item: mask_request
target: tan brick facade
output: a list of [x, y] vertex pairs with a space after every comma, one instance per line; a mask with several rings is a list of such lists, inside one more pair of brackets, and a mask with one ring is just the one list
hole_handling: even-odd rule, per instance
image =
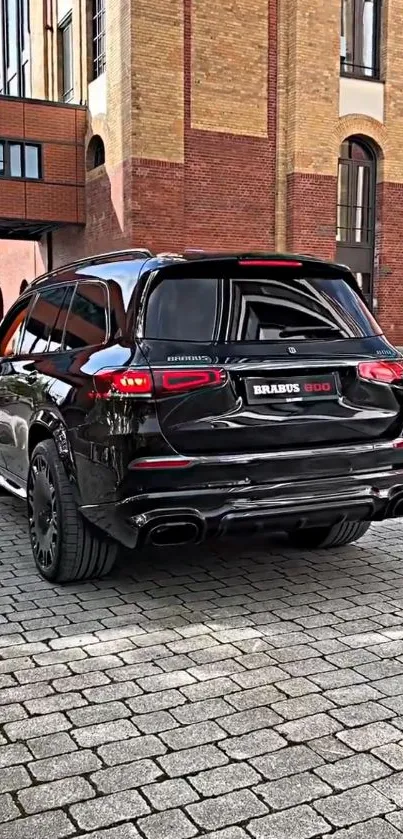
[[[60, 85], [60, 47], [56, 28], [71, 8], [74, 34], [74, 101], [88, 104], [87, 144], [95, 133], [104, 139], [106, 164], [86, 174], [86, 228], [65, 228], [53, 234], [54, 264], [91, 252], [134, 245], [165, 249], [194, 246], [301, 250], [332, 258], [336, 255], [337, 179], [341, 143], [353, 136], [368, 142], [376, 157], [376, 190], [374, 194], [374, 292], [383, 325], [393, 340], [403, 343], [403, 324], [397, 314], [402, 302], [398, 246], [403, 236], [401, 196], [403, 181], [403, 31], [399, 25], [403, 14], [403, 0], [383, 0], [380, 45], [380, 80], [340, 76], [341, 0], [188, 0], [116, 0], [106, 3], [106, 74], [91, 82], [91, 3], [79, 0], [31, 3], [31, 28], [34, 96], [57, 99]], [[26, 245], [27, 261], [19, 260], [14, 283], [46, 263], [46, 250], [43, 243]], [[69, 168], [67, 159], [52, 164]], [[0, 254], [6, 250], [0, 240]]]

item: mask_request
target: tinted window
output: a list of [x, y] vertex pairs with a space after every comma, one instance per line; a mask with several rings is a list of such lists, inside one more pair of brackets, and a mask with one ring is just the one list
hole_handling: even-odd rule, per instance
[[19, 351], [22, 354], [29, 354], [46, 352], [51, 334], [58, 317], [60, 306], [62, 305], [66, 291], [66, 287], [54, 287], [41, 291], [38, 295], [29, 314], [24, 333], [21, 347]]
[[56, 352], [61, 349], [64, 330], [67, 315], [73, 294], [75, 289], [75, 285], [64, 287], [64, 294], [55, 323], [52, 330], [51, 337], [48, 348], [48, 352]]
[[145, 330], [145, 337], [199, 342], [212, 341], [216, 319], [219, 280], [197, 278], [188, 280], [166, 280], [157, 285], [151, 293], [147, 306]]
[[105, 342], [107, 335], [107, 297], [105, 288], [99, 283], [80, 283], [76, 289], [67, 318], [64, 342], [65, 349], [75, 349], [87, 346], [95, 346]]
[[0, 357], [13, 356], [17, 351], [19, 346], [21, 335], [24, 325], [32, 300], [32, 295], [19, 302], [9, 311], [2, 325], [0, 343]]
[[209, 342], [214, 338], [218, 340], [244, 342], [294, 340], [326, 340], [363, 337], [381, 333], [379, 328], [359, 296], [345, 280], [312, 278], [300, 279], [224, 279], [165, 279], [151, 291], [146, 310], [145, 337], [182, 341]]

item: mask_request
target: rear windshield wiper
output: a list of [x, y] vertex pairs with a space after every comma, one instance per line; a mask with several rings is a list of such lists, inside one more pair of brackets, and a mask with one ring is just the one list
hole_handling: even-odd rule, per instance
[[340, 330], [336, 327], [330, 325], [328, 326], [314, 326], [316, 325], [311, 326], [307, 325], [308, 326], [292, 327], [285, 327], [280, 331], [279, 336], [280, 338], [290, 336], [302, 334], [305, 335], [309, 334], [326, 333], [335, 333], [335, 332], [340, 334]]

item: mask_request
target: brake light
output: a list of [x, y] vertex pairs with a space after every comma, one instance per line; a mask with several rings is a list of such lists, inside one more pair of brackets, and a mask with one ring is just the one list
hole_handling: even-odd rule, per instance
[[90, 394], [94, 398], [109, 398], [113, 396], [132, 396], [136, 397], [165, 396], [194, 391], [207, 387], [217, 387], [225, 383], [227, 377], [225, 371], [219, 368], [198, 368], [194, 369], [153, 370], [153, 374], [142, 370], [102, 371], [94, 376], [94, 391]]
[[403, 360], [401, 361], [377, 361], [361, 362], [358, 364], [357, 371], [360, 378], [371, 381], [390, 384], [398, 382], [403, 382]]
[[238, 262], [239, 266], [244, 267], [272, 267], [297, 268], [302, 267], [302, 262], [293, 260], [285, 260], [263, 259], [240, 259]]
[[158, 392], [167, 393], [179, 393], [185, 391], [194, 390], [209, 386], [217, 386], [223, 384], [226, 378], [225, 371], [218, 369], [210, 368], [212, 369], [186, 370], [173, 370], [154, 373]]

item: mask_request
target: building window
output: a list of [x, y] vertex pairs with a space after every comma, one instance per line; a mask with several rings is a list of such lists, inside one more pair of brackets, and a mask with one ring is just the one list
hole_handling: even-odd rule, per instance
[[375, 177], [375, 159], [370, 148], [353, 138], [343, 142], [339, 162], [338, 185], [337, 226], [337, 241], [357, 245], [368, 245], [373, 241], [374, 223]]
[[342, 0], [341, 9], [341, 46], [340, 53], [342, 74], [375, 79], [379, 78], [380, 30], [380, 0]]
[[0, 94], [21, 97], [31, 97], [31, 92], [30, 28], [29, 15], [29, 0], [0, 0]]
[[0, 177], [9, 178], [21, 178], [37, 180], [41, 178], [41, 147], [33, 144], [9, 141], [0, 140]]
[[93, 23], [92, 35], [93, 55], [93, 78], [95, 79], [105, 72], [106, 62], [106, 48], [105, 25], [105, 0], [93, 0]]
[[87, 170], [92, 170], [101, 166], [105, 164], [105, 149], [104, 144], [102, 138], [98, 135], [94, 135], [91, 139], [88, 147], [87, 154]]
[[71, 15], [60, 25], [58, 32], [58, 39], [60, 60], [59, 64], [60, 70], [60, 99], [64, 102], [70, 102], [74, 96], [74, 74], [73, 51], [73, 31], [72, 18]]

